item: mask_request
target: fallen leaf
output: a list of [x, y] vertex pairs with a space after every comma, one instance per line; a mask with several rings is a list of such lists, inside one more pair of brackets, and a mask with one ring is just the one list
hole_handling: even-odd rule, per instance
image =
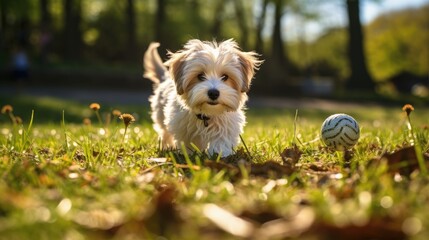
[[[408, 146], [397, 150], [392, 153], [384, 153], [380, 158], [374, 159], [378, 162], [383, 159], [387, 160], [388, 166], [388, 171], [391, 173], [398, 173], [402, 175], [408, 176], [416, 170], [419, 170], [419, 165], [414, 147], [415, 146]], [[429, 157], [429, 153], [424, 153], [423, 157], [425, 161], [426, 166], [428, 166]], [[373, 161], [369, 163], [372, 164], [375, 162]]]
[[294, 168], [296, 163], [298, 162], [302, 154], [302, 152], [295, 144], [291, 147], [287, 148], [285, 148], [281, 154], [280, 153], [284, 165]]

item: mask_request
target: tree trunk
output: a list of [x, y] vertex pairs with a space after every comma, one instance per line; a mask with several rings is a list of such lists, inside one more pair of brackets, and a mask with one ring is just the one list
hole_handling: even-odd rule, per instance
[[51, 15], [49, 9], [49, 0], [40, 0], [40, 11], [41, 17], [39, 25], [40, 25], [40, 33], [41, 35], [39, 45], [40, 43], [40, 61], [45, 62], [49, 53], [50, 49], [50, 45], [52, 36], [51, 30], [52, 32], [51, 26], [52, 20]]
[[353, 89], [368, 90], [374, 90], [374, 84], [372, 79], [368, 71], [364, 54], [363, 39], [363, 35], [362, 28], [360, 20], [360, 11], [359, 0], [346, 0], [349, 24], [348, 30], [349, 40], [348, 51], [349, 63], [351, 71], [351, 74], [347, 84], [349, 88]]
[[162, 44], [165, 42], [165, 34], [166, 14], [166, 0], [157, 0], [157, 7], [155, 21], [155, 39]]
[[63, 31], [64, 45], [64, 57], [71, 59], [78, 59], [80, 56], [83, 43], [82, 42], [82, 34], [80, 24], [81, 26], [81, 0], [64, 0], [64, 27]]
[[131, 59], [132, 58], [137, 54], [135, 54], [136, 46], [136, 28], [135, 13], [135, 9], [134, 0], [127, 0], [126, 15], [126, 23], [127, 35], [127, 39], [128, 57], [129, 55]]
[[264, 50], [263, 41], [262, 33], [263, 35], [263, 30], [265, 23], [266, 12], [268, 3], [269, 0], [263, 0], [261, 8], [262, 13], [258, 16], [256, 30], [256, 38], [255, 49], [257, 53], [263, 54]]
[[49, 0], [40, 0], [40, 10], [41, 18], [40, 23], [41, 27], [45, 29], [49, 29], [51, 26], [51, 16], [49, 10]]
[[6, 20], [7, 22], [6, 12], [7, 12], [5, 0], [0, 0], [0, 50], [3, 51], [7, 44], [5, 43], [7, 24]]
[[285, 67], [287, 67], [288, 62], [286, 57], [284, 45], [282, 37], [282, 29], [281, 22], [283, 7], [283, 1], [281, 0], [276, 0], [274, 1], [275, 5], [274, 24], [274, 26], [272, 38], [272, 57], [275, 62], [276, 63]]
[[223, 11], [225, 3], [225, 1], [223, 0], [218, 0], [214, 10], [214, 15], [213, 24], [211, 28], [211, 33], [213, 38], [220, 38], [221, 36], [221, 29], [223, 18]]
[[201, 13], [201, 1], [199, 0], [190, 0], [190, 1], [189, 5], [193, 12], [193, 14], [189, 14], [189, 20], [190, 20], [192, 24], [191, 31], [198, 34], [198, 37], [203, 39], [207, 39], [208, 35], [207, 26], [205, 20], [202, 18]]
[[248, 41], [249, 33], [247, 24], [246, 20], [245, 11], [242, 0], [234, 0], [235, 11], [237, 18], [238, 23], [241, 34], [240, 44], [243, 49], [247, 49], [248, 47]]

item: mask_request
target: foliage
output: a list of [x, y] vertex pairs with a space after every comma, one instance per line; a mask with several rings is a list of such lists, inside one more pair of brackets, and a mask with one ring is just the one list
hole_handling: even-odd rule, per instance
[[[306, 74], [334, 77], [340, 79], [345, 79], [350, 73], [347, 60], [347, 52], [346, 48], [347, 36], [345, 29], [341, 28], [336, 28], [328, 31], [314, 42], [310, 43], [297, 43], [290, 45], [291, 47], [290, 55], [292, 60], [298, 63], [301, 68], [304, 69]], [[307, 44], [307, 47], [301, 47], [302, 44]], [[305, 51], [305, 54], [304, 54], [300, 51]]]
[[[421, 8], [401, 10], [400, 11], [387, 13], [377, 18], [365, 27], [365, 49], [369, 70], [374, 76], [377, 81], [382, 81], [402, 72], [406, 71], [423, 76], [428, 73], [429, 49], [427, 42], [429, 42], [428, 16], [429, 4]], [[290, 58], [295, 62], [303, 69], [308, 69], [304, 72], [324, 76], [332, 76], [340, 79], [344, 79], [348, 76], [350, 71], [347, 58], [347, 40], [346, 29], [342, 28], [335, 28], [326, 31], [324, 34], [313, 42], [309, 43], [298, 42], [289, 44], [290, 48]]]
[[366, 33], [367, 40], [366, 43], [369, 68], [377, 79], [382, 80], [405, 71], [411, 72], [418, 75], [427, 75], [429, 71], [429, 15], [427, 14], [429, 10], [429, 4], [421, 8], [411, 9], [389, 13], [379, 17], [367, 26]]
[[[167, 0], [159, 1], [152, 0], [134, 1], [135, 23], [135, 49], [130, 50], [128, 45], [130, 32], [127, 20], [127, 1], [69, 0], [74, 4], [81, 2], [81, 22], [79, 28], [83, 45], [71, 44], [65, 47], [64, 34], [66, 24], [64, 1], [57, 0], [43, 1], [21, 0], [23, 1], [3, 0], [1, 6], [0, 62], [4, 71], [16, 45], [23, 44], [32, 58], [35, 67], [42, 64], [42, 68], [51, 63], [77, 62], [84, 66], [87, 62], [104, 64], [131, 63], [140, 67], [141, 56], [150, 41], [159, 41], [165, 49], [176, 51], [190, 38], [213, 39], [220, 40], [235, 38], [247, 50], [258, 49], [271, 66], [262, 66], [264, 77], [273, 82], [293, 79], [283, 75], [289, 74], [305, 76], [312, 75], [327, 76], [342, 80], [346, 79], [350, 74], [347, 47], [347, 35], [345, 29], [327, 29], [325, 33], [313, 42], [282, 42], [277, 40], [292, 30], [278, 27], [282, 31], [274, 42], [272, 29], [266, 29], [274, 23], [273, 14], [276, 6], [282, 8], [278, 15], [283, 18], [294, 15], [301, 21], [323, 21], [325, 16], [318, 12], [324, 4], [329, 5], [338, 4], [338, 1], [323, 3], [314, 0], [298, 1], [272, 1], [218, 0], [191, 0], [185, 1]], [[419, 75], [427, 75], [429, 65], [427, 44], [429, 40], [428, 13], [429, 4], [417, 9], [408, 9], [384, 14], [365, 27], [365, 51], [369, 69], [378, 82], [384, 80], [400, 72], [407, 71]], [[48, 26], [43, 26], [41, 8], [42, 2], [46, 2], [50, 21]], [[280, 49], [285, 47], [281, 56], [291, 60], [284, 64], [276, 63], [273, 54], [279, 53], [274, 47]], [[68, 59], [64, 48], [74, 47], [71, 55], [80, 55], [75, 59]], [[257, 35], [263, 35], [262, 42], [257, 41]]]
[[[429, 220], [427, 200], [429, 196], [428, 179], [420, 174], [415, 153], [410, 145], [416, 138], [427, 155], [429, 134], [427, 127], [428, 112], [418, 107], [412, 111], [412, 119], [406, 119], [399, 106], [392, 108], [373, 106], [338, 106], [337, 111], [344, 111], [356, 118], [362, 128], [361, 139], [353, 151], [344, 154], [329, 150], [317, 139], [323, 119], [335, 112], [313, 109], [300, 109], [295, 119], [295, 109], [254, 109], [249, 111], [247, 124], [243, 138], [251, 156], [238, 148], [237, 154], [227, 159], [222, 159], [202, 153], [186, 154], [159, 151], [156, 136], [146, 113], [126, 130], [124, 124], [115, 119], [109, 123], [97, 124], [97, 118], [87, 104], [72, 106], [83, 112], [88, 111], [95, 125], [69, 124], [67, 117], [50, 124], [37, 124], [39, 118], [44, 118], [45, 111], [35, 108], [33, 125], [29, 119], [18, 125], [9, 124], [6, 114], [0, 120], [0, 239], [57, 239], [61, 238], [82, 239], [154, 239], [162, 237], [170, 239], [278, 239], [294, 237], [325, 239], [336, 237], [347, 239], [375, 238], [380, 239], [426, 239], [429, 235]], [[111, 111], [103, 106], [94, 108], [102, 114]], [[20, 112], [21, 105], [13, 105], [13, 112]], [[413, 132], [408, 132], [407, 121], [413, 124]], [[27, 136], [23, 145], [22, 136]]]

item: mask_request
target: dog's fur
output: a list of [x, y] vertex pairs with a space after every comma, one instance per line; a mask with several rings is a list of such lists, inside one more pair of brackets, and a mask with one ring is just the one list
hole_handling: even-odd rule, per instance
[[245, 52], [241, 51], [235, 41], [230, 39], [220, 43], [212, 42], [205, 42], [194, 39], [187, 42], [183, 49], [174, 53], [168, 52], [169, 59], [163, 64], [157, 50], [159, 43], [151, 43], [143, 58], [145, 72], [144, 77], [151, 79], [154, 83], [154, 94], [149, 99], [151, 105], [154, 128], [162, 140], [163, 149], [180, 147], [182, 141], [189, 149], [192, 143], [201, 150], [208, 150], [209, 154], [219, 153], [223, 156], [231, 155], [234, 148], [238, 143], [246, 121], [244, 111], [245, 103], [248, 99], [247, 95], [254, 73], [262, 62], [257, 59], [257, 54], [253, 52]]

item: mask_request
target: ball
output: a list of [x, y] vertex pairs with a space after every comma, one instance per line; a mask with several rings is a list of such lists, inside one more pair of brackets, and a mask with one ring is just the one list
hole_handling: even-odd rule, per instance
[[341, 113], [329, 116], [323, 123], [321, 129], [321, 138], [324, 143], [329, 147], [333, 148], [337, 150], [343, 150], [350, 149], [358, 142], [360, 134], [359, 126], [356, 120], [352, 117], [346, 114]]

